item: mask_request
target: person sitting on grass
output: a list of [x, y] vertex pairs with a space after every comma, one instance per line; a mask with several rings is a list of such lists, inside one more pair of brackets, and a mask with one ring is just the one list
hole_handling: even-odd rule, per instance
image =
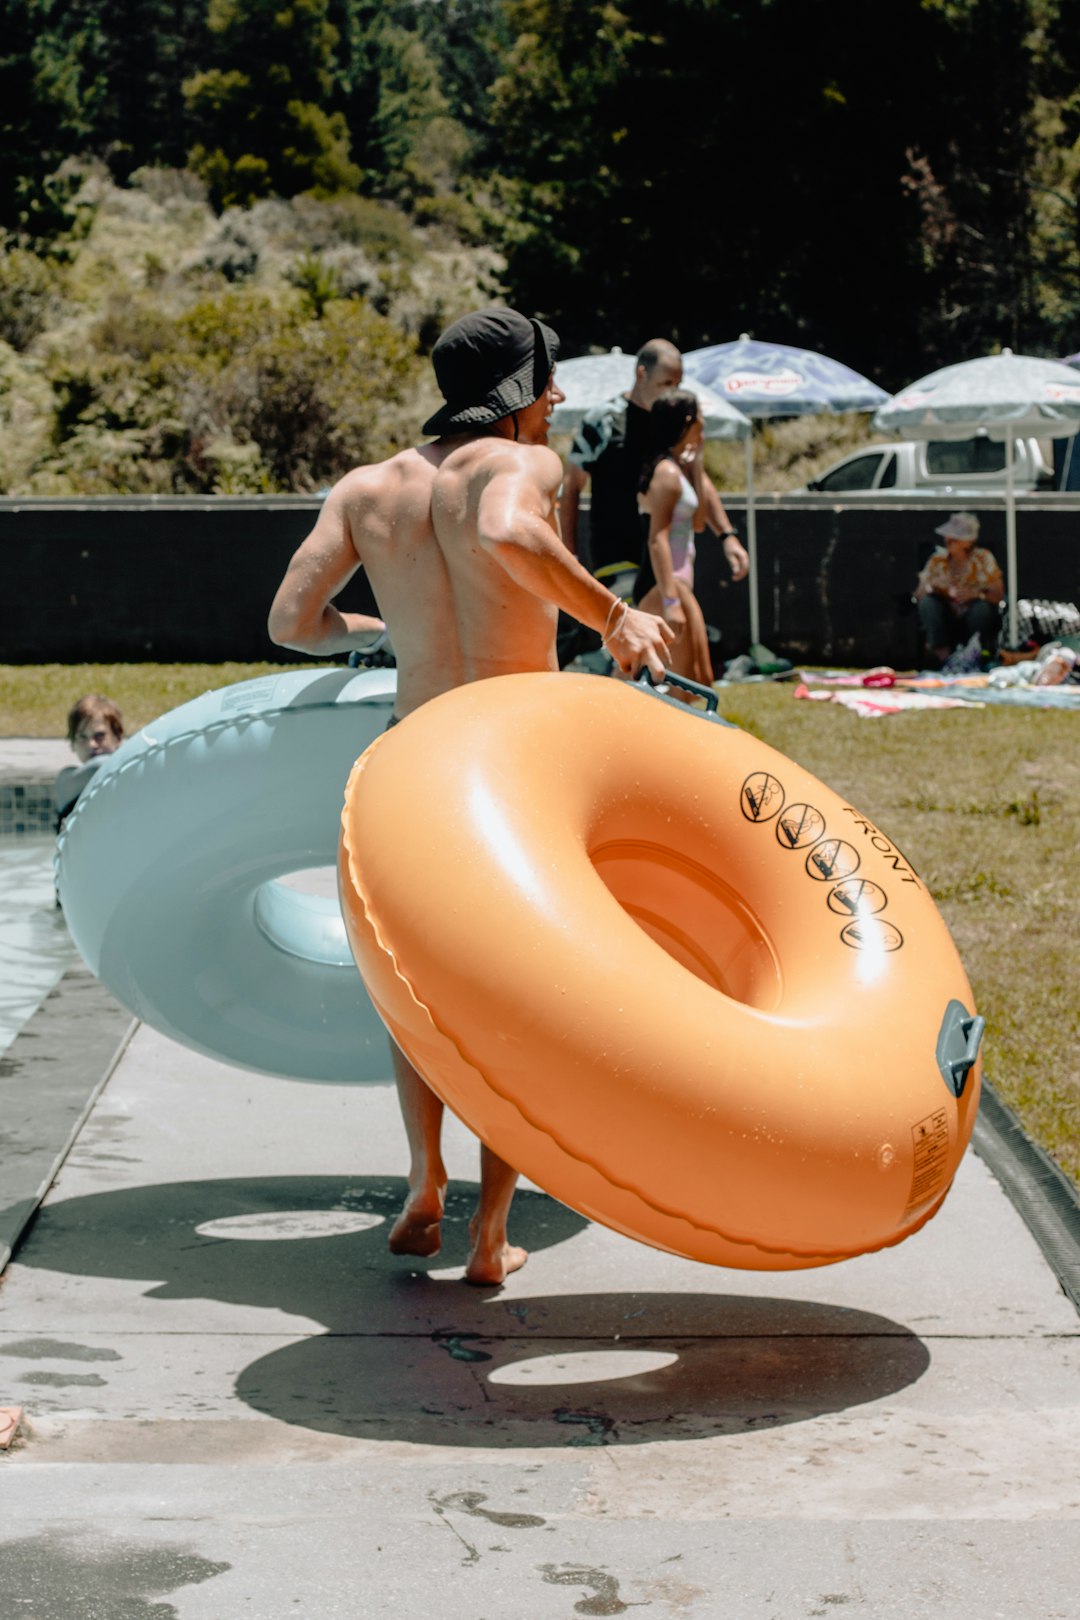
[[944, 539], [944, 545], [936, 549], [919, 576], [914, 595], [925, 639], [939, 665], [943, 665], [954, 648], [978, 634], [984, 652], [992, 656], [996, 651], [1000, 627], [999, 606], [1004, 596], [1004, 584], [1000, 568], [992, 553], [975, 545], [979, 534], [979, 519], [971, 512], [957, 512], [934, 531]]

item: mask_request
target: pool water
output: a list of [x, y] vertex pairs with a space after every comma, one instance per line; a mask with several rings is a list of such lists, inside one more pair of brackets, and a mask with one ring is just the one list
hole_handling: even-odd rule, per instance
[[80, 959], [56, 902], [53, 865], [55, 840], [51, 835], [0, 838], [0, 1052], [4, 1052], [68, 968]]

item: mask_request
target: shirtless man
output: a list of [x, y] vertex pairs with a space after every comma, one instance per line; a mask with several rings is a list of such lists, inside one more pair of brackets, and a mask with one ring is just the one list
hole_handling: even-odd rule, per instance
[[[334, 608], [333, 599], [360, 565], [366, 568], [395, 650], [399, 674], [393, 724], [439, 693], [469, 681], [506, 673], [557, 669], [555, 634], [559, 608], [598, 631], [623, 672], [635, 673], [645, 664], [659, 680], [672, 633], [661, 619], [625, 606], [577, 562], [560, 540], [556, 508], [563, 467], [546, 443], [550, 413], [563, 397], [553, 378], [558, 338], [548, 327], [508, 309], [486, 309], [455, 321], [436, 343], [431, 359], [446, 403], [423, 427], [436, 441], [347, 474], [328, 496], [318, 521], [293, 558], [270, 611], [269, 630], [275, 643], [318, 656], [349, 651], [369, 640], [382, 621]], [[391, 1052], [410, 1154], [409, 1195], [389, 1237], [392, 1253], [429, 1256], [438, 1252], [447, 1177], [441, 1154], [442, 1103], [392, 1041]], [[466, 1280], [479, 1285], [496, 1286], [526, 1261], [526, 1252], [507, 1241], [506, 1226], [518, 1172], [482, 1145], [479, 1204], [472, 1223]]]

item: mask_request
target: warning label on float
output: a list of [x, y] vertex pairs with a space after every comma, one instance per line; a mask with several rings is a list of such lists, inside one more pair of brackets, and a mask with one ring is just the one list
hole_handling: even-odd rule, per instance
[[940, 1109], [913, 1126], [913, 1177], [911, 1190], [905, 1214], [933, 1198], [943, 1187], [946, 1179], [949, 1143], [948, 1117], [945, 1109]]
[[759, 822], [770, 820], [782, 807], [785, 795], [784, 788], [776, 777], [766, 772], [756, 772], [749, 775], [742, 786], [740, 797], [743, 814], [749, 820]]

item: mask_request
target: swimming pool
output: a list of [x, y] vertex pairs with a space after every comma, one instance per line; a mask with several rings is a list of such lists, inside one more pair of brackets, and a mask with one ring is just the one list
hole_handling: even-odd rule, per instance
[[79, 957], [56, 902], [53, 869], [54, 840], [53, 836], [0, 837], [0, 1053], [8, 1047], [64, 973]]

